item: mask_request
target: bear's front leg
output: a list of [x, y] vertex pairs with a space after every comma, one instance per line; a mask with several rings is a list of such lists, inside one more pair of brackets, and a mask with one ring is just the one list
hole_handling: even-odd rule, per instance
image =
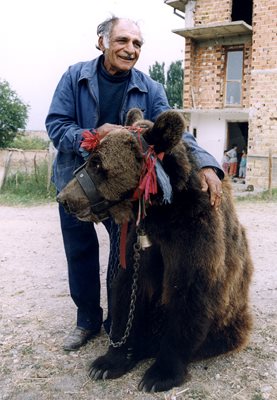
[[96, 380], [103, 379], [112, 379], [120, 377], [133, 368], [137, 362], [136, 349], [136, 342], [134, 336], [134, 325], [138, 325], [137, 318], [137, 309], [134, 305], [131, 307], [131, 299], [133, 290], [134, 272], [131, 264], [127, 266], [126, 270], [120, 270], [113, 285], [112, 294], [112, 317], [111, 340], [109, 348], [106, 354], [98, 358], [91, 364], [89, 374], [91, 378]]
[[[207, 305], [209, 302], [205, 295], [204, 284], [202, 284], [199, 278], [185, 273], [184, 268], [179, 267], [176, 272], [172, 266], [170, 270], [176, 273], [167, 276], [167, 287], [165, 287], [163, 295], [165, 311], [165, 325], [156, 359], [152, 366], [147, 370], [139, 385], [139, 389], [144, 391], [151, 392], [166, 391], [171, 389], [176, 386], [180, 386], [185, 380], [187, 366], [204, 342], [209, 331], [211, 322]], [[198, 284], [194, 286], [189, 283], [196, 280]], [[194, 269], [187, 269], [190, 273]]]
[[175, 387], [180, 386], [184, 382], [186, 373], [186, 368], [179, 355], [173, 351], [170, 355], [169, 351], [165, 357], [158, 357], [151, 367], [147, 370], [138, 387], [140, 391], [151, 392], [167, 391]]
[[89, 376], [93, 379], [97, 380], [104, 379], [114, 379], [119, 377], [123, 375], [130, 370], [135, 366], [136, 362], [133, 357], [132, 349], [125, 346], [122, 346], [118, 348], [114, 348], [110, 346], [108, 352], [103, 356], [98, 357], [91, 365], [89, 371]]

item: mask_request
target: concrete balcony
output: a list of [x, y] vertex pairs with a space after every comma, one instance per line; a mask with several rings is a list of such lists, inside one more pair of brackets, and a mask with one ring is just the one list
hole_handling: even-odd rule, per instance
[[184, 13], [185, 13], [185, 9], [186, 5], [188, 2], [188, 0], [164, 0], [164, 3], [175, 9], [173, 10], [178, 10]]
[[210, 40], [208, 39], [226, 38], [235, 37], [248, 35], [252, 35], [252, 27], [243, 21], [236, 21], [232, 22], [227, 22], [212, 24], [202, 25], [198, 25], [193, 27], [177, 29], [171, 31], [183, 37], [193, 39], [197, 41]]

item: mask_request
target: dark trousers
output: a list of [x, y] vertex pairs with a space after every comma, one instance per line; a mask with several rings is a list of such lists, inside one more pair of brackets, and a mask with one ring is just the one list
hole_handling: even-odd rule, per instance
[[[61, 205], [59, 205], [61, 227], [64, 245], [68, 266], [68, 273], [70, 293], [73, 300], [77, 307], [77, 326], [94, 330], [98, 332], [101, 327], [103, 319], [103, 311], [100, 305], [100, 282], [99, 245], [96, 231], [93, 223], [80, 221], [75, 217], [66, 213]], [[113, 277], [118, 268], [119, 230], [117, 225], [111, 220], [107, 220], [103, 222], [110, 236], [110, 249], [109, 262], [107, 272], [107, 284], [108, 314], [107, 319], [104, 324], [106, 331], [109, 331], [110, 321], [110, 308], [111, 286]]]

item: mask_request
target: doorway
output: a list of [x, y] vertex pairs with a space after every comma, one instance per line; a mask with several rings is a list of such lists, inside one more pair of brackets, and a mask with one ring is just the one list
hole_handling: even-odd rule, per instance
[[235, 143], [238, 147], [238, 152], [240, 152], [244, 149], [245, 150], [247, 150], [248, 142], [248, 122], [228, 122], [227, 127], [227, 139], [226, 143], [228, 151]]
[[248, 122], [228, 122], [227, 125], [227, 132], [226, 149], [229, 150], [234, 146], [232, 145], [237, 145], [238, 165], [239, 165], [241, 157], [242, 151], [244, 149], [247, 153], [248, 143]]

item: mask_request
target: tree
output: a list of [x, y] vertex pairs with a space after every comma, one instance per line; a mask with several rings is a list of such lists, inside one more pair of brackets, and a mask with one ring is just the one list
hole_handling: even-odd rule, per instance
[[183, 75], [184, 75], [182, 66], [182, 62], [181, 60], [174, 62], [171, 63], [168, 72], [167, 70], [166, 91], [169, 103], [172, 107], [177, 108], [183, 108]]
[[149, 73], [150, 77], [163, 85], [165, 89], [170, 106], [174, 108], [183, 108], [183, 78], [184, 74], [182, 66], [182, 60], [171, 63], [168, 70], [165, 75], [165, 63], [160, 64], [156, 61], [154, 65], [149, 67]]
[[156, 61], [154, 65], [149, 67], [149, 74], [151, 78], [165, 86], [165, 64], [164, 62], [161, 64]]
[[16, 92], [12, 90], [8, 82], [4, 80], [0, 80], [0, 147], [8, 147], [13, 140], [17, 134], [19, 129], [25, 129], [27, 123], [28, 117], [28, 110], [29, 106], [23, 103], [19, 98]]

